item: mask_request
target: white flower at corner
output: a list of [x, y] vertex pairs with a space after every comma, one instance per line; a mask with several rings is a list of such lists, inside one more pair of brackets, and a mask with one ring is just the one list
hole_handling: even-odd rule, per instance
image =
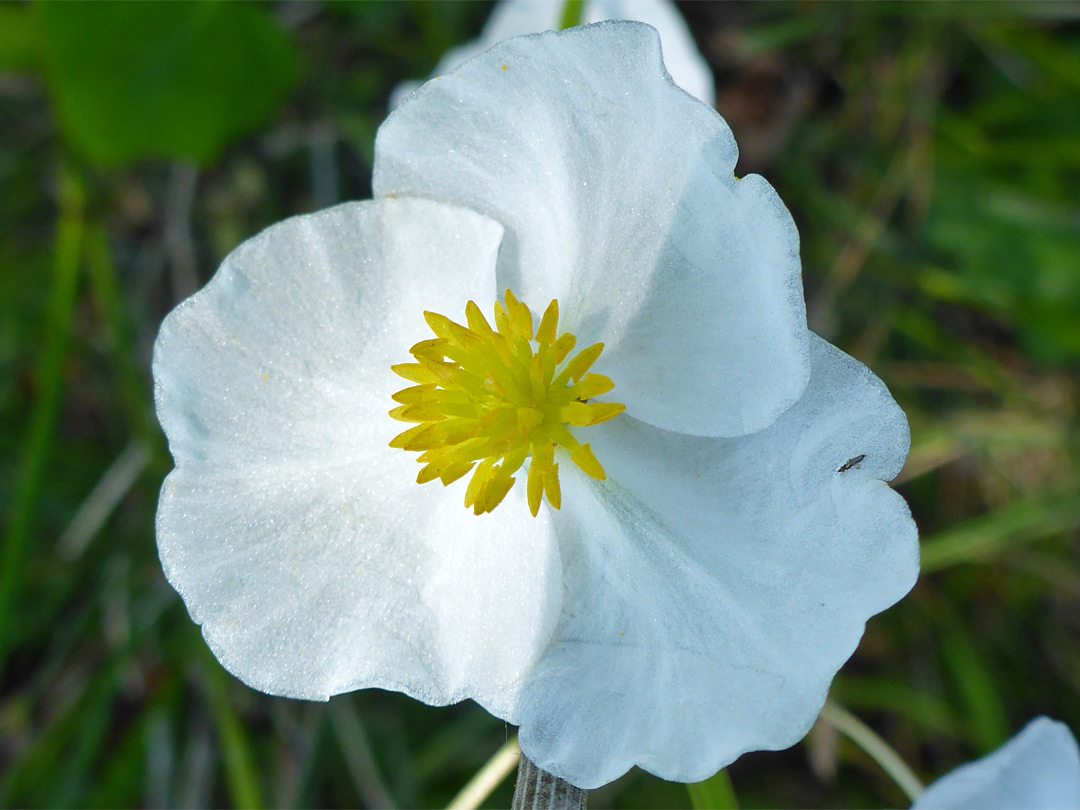
[[[658, 31], [662, 44], [664, 64], [677, 85], [710, 106], [715, 105], [715, 85], [710, 67], [699, 51], [687, 24], [671, 0], [585, 0], [581, 16], [582, 25], [611, 20], [639, 21], [650, 25]], [[559, 29], [566, 0], [499, 0], [478, 39], [447, 51], [433, 71], [433, 77], [449, 74], [468, 60], [501, 41], [512, 37]], [[390, 109], [396, 108], [404, 98], [421, 86], [421, 82], [409, 81], [398, 84], [391, 96]]]
[[912, 810], [1076, 810], [1080, 807], [1080, 750], [1073, 734], [1065, 724], [1040, 716], [1032, 721], [1018, 734], [997, 750], [987, 756], [956, 769], [932, 784], [923, 792], [912, 806]]
[[[918, 576], [917, 534], [905, 503], [884, 482], [901, 470], [909, 440], [906, 420], [886, 389], [865, 367], [806, 331], [795, 223], [762, 177], [734, 178], [737, 149], [724, 121], [666, 77], [656, 31], [639, 23], [613, 22], [508, 40], [412, 95], [379, 129], [372, 201], [348, 204], [278, 224], [238, 247], [208, 285], [165, 319], [154, 351], [157, 408], [176, 463], [162, 490], [156, 529], [164, 569], [221, 662], [249, 685], [275, 694], [314, 699], [370, 686], [398, 690], [435, 705], [471, 698], [520, 729], [521, 748], [540, 766], [586, 789], [611, 781], [636, 764], [668, 780], [700, 781], [748, 750], [789, 747], [806, 733], [821, 709], [832, 678], [858, 645], [866, 619], [902, 598]], [[414, 448], [443, 465], [448, 435], [482, 448], [502, 436], [505, 466], [527, 436], [562, 434], [554, 456], [539, 442], [531, 459], [518, 458], [518, 485], [499, 490], [491, 466], [472, 509], [463, 508], [472, 479], [417, 485], [417, 453], [387, 446], [406, 427], [386, 415], [411, 406], [451, 409]], [[603, 379], [564, 406], [543, 358], [566, 349], [569, 333]], [[539, 404], [468, 420], [472, 401], [504, 386], [531, 389]], [[497, 339], [480, 322], [509, 288], [519, 300]], [[391, 368], [422, 379], [408, 395]], [[426, 311], [475, 328], [469, 335]], [[423, 382], [423, 367], [447, 383]], [[557, 332], [548, 313], [558, 301]]]

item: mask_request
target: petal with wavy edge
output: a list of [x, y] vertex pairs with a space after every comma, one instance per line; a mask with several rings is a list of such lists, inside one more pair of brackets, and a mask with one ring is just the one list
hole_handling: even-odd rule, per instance
[[634, 417], [665, 429], [698, 435], [739, 436], [765, 427], [798, 398], [808, 378], [807, 337], [795, 224], [772, 188], [762, 177], [733, 178], [737, 149], [728, 127], [715, 112], [677, 88], [664, 71], [656, 31], [640, 23], [608, 22], [582, 28], [507, 40], [467, 63], [453, 74], [427, 83], [388, 118], [377, 135], [374, 180], [376, 195], [406, 194], [453, 202], [491, 216], [508, 228], [499, 256], [498, 281], [540, 312], [551, 298], [559, 299], [565, 328], [578, 336], [580, 345], [605, 342], [604, 373], [616, 380], [618, 398]]
[[1075, 810], [1080, 807], [1080, 751], [1075, 737], [1065, 724], [1040, 716], [1029, 723], [1022, 731], [993, 753], [957, 769], [930, 785], [912, 806], [912, 810]]
[[[916, 529], [904, 501], [883, 482], [900, 471], [910, 440], [905, 418], [881, 382], [862, 365], [818, 338], [812, 339], [813, 374], [803, 397], [765, 432], [734, 439], [703, 439], [665, 432], [628, 417], [593, 429], [592, 446], [608, 472], [608, 482], [599, 485], [567, 469], [562, 511], [554, 518], [563, 560], [565, 591], [561, 621], [523, 696], [520, 739], [523, 751], [540, 766], [586, 789], [606, 783], [636, 764], [663, 778], [687, 783], [704, 779], [748, 750], [787, 748], [806, 734], [823, 705], [832, 677], [857, 647], [867, 618], [893, 604], [913, 586], [919, 569]], [[866, 458], [840, 473], [859, 454]]]
[[531, 519], [520, 492], [512, 494], [496, 519], [478, 519], [461, 506], [463, 491], [447, 494], [440, 485], [417, 486], [415, 457], [386, 446], [402, 426], [389, 418], [390, 394], [406, 386], [388, 368], [408, 358], [408, 347], [428, 335], [422, 310], [461, 313], [469, 297], [487, 301], [494, 295], [494, 265], [502, 228], [471, 212], [420, 199], [349, 204], [282, 222], [246, 242], [228, 256], [210, 284], [167, 316], [155, 346], [154, 366], [157, 406], [177, 466], [163, 485], [156, 528], [163, 568], [221, 662], [250, 686], [275, 694], [316, 699], [369, 685], [400, 690], [435, 705], [472, 697], [498, 715], [511, 716], [522, 677], [546, 642], [558, 613], [561, 574], [549, 520]]
[[[687, 23], [673, 3], [666, 0], [592, 0], [586, 3], [582, 20], [586, 23], [595, 23], [607, 20], [635, 21], [647, 24], [656, 29], [662, 41], [663, 61], [668, 72], [678, 86], [711, 107], [715, 106], [715, 85], [711, 69], [699, 51]], [[521, 4], [528, 0], [515, 0]]]
[[[711, 107], [715, 105], [715, 85], [711, 69], [698, 50], [689, 28], [676, 7], [670, 0], [586, 0], [581, 20], [585, 24], [611, 20], [625, 20], [646, 23], [656, 29], [662, 41], [664, 64], [676, 84]], [[468, 60], [501, 41], [512, 37], [559, 28], [565, 3], [561, 0], [502, 0], [495, 6], [479, 38], [447, 51], [433, 72], [432, 76], [449, 74]], [[420, 87], [422, 82], [408, 81], [396, 86], [391, 97], [390, 109], [396, 108], [406, 96]]]

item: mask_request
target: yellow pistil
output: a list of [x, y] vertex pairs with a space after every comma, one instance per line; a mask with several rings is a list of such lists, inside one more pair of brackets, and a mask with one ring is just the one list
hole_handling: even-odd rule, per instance
[[569, 430], [604, 423], [626, 410], [623, 404], [589, 401], [615, 389], [609, 377], [588, 372], [604, 350], [601, 342], [584, 349], [567, 361], [577, 341], [571, 333], [558, 334], [558, 301], [551, 300], [534, 334], [532, 312], [507, 289], [504, 305], [496, 301], [494, 330], [473, 301], [466, 306], [467, 327], [434, 312], [423, 313], [436, 338], [421, 341], [409, 350], [416, 362], [394, 365], [392, 371], [415, 385], [392, 395], [399, 406], [389, 412], [395, 420], [417, 424], [394, 438], [391, 447], [420, 452], [418, 484], [441, 480], [445, 487], [473, 470], [465, 495], [465, 505], [479, 515], [494, 510], [515, 483], [514, 475], [528, 459], [527, 494], [530, 511], [536, 517], [543, 497], [557, 510], [562, 503], [555, 452], [557, 446], [568, 452], [571, 460], [593, 479], [604, 480], [606, 475], [589, 444], [581, 444]]

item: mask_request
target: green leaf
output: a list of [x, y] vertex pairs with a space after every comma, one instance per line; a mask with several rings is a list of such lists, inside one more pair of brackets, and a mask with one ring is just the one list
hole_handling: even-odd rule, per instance
[[965, 713], [982, 753], [988, 753], [1002, 744], [1009, 737], [1009, 724], [1006, 710], [1000, 696], [999, 679], [990, 671], [975, 643], [961, 623], [957, 622], [948, 631], [943, 641], [942, 651], [946, 667], [952, 675], [965, 709]]
[[721, 770], [705, 781], [686, 785], [692, 806], [695, 810], [734, 810], [738, 808], [737, 800], [729, 777], [726, 770]]
[[37, 6], [49, 82], [63, 130], [73, 144], [95, 162], [112, 167], [143, 158], [183, 159], [205, 164], [214, 161], [228, 143], [254, 130], [272, 114], [296, 78], [297, 55], [290, 39], [260, 7], [239, 3], [146, 3], [102, 2], [98, 3], [41, 3]]
[[30, 8], [23, 4], [0, 4], [0, 71], [29, 69], [37, 66], [40, 56], [40, 40], [36, 17], [32, 14]]

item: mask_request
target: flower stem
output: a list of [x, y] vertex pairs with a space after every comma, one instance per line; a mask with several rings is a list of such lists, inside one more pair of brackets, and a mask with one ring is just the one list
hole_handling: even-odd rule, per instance
[[821, 713], [821, 718], [848, 737], [867, 753], [894, 781], [904, 792], [912, 802], [924, 791], [922, 783], [907, 764], [888, 743], [868, 726], [845, 709], [830, 701], [826, 703]]
[[587, 792], [539, 768], [522, 754], [519, 761], [518, 775], [511, 810], [586, 810]]
[[701, 782], [686, 784], [692, 808], [696, 810], [737, 810], [739, 806], [727, 770], [721, 770], [712, 777]]

